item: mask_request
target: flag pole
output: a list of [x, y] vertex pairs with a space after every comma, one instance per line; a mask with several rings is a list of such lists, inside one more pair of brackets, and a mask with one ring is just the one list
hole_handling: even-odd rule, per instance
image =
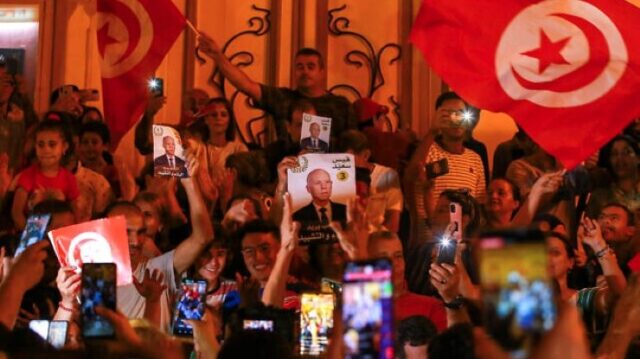
[[193, 24], [190, 20], [186, 19], [185, 18], [187, 26], [198, 36], [200, 36], [200, 32], [198, 30]]

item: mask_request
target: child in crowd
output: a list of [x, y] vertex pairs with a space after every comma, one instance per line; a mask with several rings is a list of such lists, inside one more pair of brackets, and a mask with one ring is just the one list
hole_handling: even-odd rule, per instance
[[45, 199], [52, 198], [71, 202], [77, 217], [77, 199], [79, 195], [78, 184], [73, 174], [63, 166], [64, 157], [70, 150], [70, 144], [63, 125], [60, 121], [46, 120], [38, 125], [35, 131], [35, 145], [36, 159], [35, 163], [18, 174], [17, 184], [11, 214], [16, 228], [20, 230], [26, 225], [26, 214], [38, 203]]

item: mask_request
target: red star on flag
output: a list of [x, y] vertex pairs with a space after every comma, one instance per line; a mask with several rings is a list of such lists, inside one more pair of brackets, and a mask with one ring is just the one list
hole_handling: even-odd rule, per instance
[[542, 74], [551, 64], [571, 64], [562, 56], [561, 52], [572, 37], [567, 37], [557, 41], [553, 42], [541, 28], [540, 30], [540, 46], [539, 48], [522, 53], [523, 55], [535, 58], [539, 60], [538, 74]]

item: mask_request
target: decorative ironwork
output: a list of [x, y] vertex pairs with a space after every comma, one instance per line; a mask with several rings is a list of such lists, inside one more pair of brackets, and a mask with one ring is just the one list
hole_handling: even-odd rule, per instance
[[[396, 55], [389, 60], [388, 64], [392, 65], [400, 59], [402, 54], [402, 50], [400, 45], [396, 43], [388, 43], [383, 46], [377, 51], [371, 42], [363, 35], [349, 29], [350, 24], [350, 20], [343, 16], [336, 17], [336, 14], [346, 9], [347, 5], [345, 5], [329, 10], [329, 22], [328, 26], [330, 34], [337, 37], [344, 36], [349, 36], [355, 38], [364, 45], [364, 50], [356, 49], [349, 51], [345, 56], [345, 62], [350, 65], [360, 68], [366, 65], [369, 70], [369, 78], [368, 86], [364, 94], [352, 85], [344, 83], [334, 85], [328, 90], [331, 92], [341, 90], [350, 92], [358, 98], [367, 97], [372, 98], [376, 91], [386, 83], [382, 69], [382, 59], [386, 52], [396, 50]], [[400, 106], [393, 96], [388, 99], [395, 106], [394, 113], [400, 118], [399, 114], [396, 110]]]
[[[240, 38], [248, 36], [261, 37], [269, 33], [271, 26], [270, 18], [271, 10], [259, 7], [253, 4], [252, 9], [260, 13], [260, 15], [251, 17], [248, 21], [249, 29], [240, 32], [234, 35], [225, 42], [222, 48], [222, 51], [232, 64], [240, 68], [245, 68], [251, 66], [254, 62], [255, 58], [254, 54], [249, 51], [243, 50], [228, 54], [228, 50], [233, 43]], [[216, 64], [208, 79], [208, 84], [212, 86], [223, 97], [227, 98], [231, 104], [235, 112], [237, 98], [241, 93], [236, 89], [231, 94], [227, 94], [225, 87], [226, 79]], [[249, 138], [244, 137], [243, 131], [239, 130], [240, 124], [235, 124], [238, 128], [241, 139], [246, 144], [258, 142], [265, 135], [265, 131], [261, 131], [254, 135], [253, 124], [260, 120], [266, 119], [267, 115], [262, 113], [262, 115], [251, 119], [245, 123], [246, 132]], [[256, 109], [247, 96], [244, 102], [248, 108]], [[201, 63], [205, 61], [196, 48], [196, 56]]]

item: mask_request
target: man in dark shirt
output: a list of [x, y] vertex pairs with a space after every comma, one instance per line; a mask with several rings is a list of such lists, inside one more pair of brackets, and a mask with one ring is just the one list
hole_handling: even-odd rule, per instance
[[287, 137], [287, 120], [291, 112], [291, 107], [294, 102], [302, 98], [309, 100], [313, 105], [320, 116], [332, 118], [331, 138], [337, 138], [339, 134], [348, 129], [354, 129], [356, 125], [356, 118], [350, 103], [346, 98], [329, 93], [324, 86], [326, 78], [326, 72], [323, 57], [316, 49], [304, 48], [297, 52], [294, 61], [294, 78], [296, 85], [295, 89], [273, 87], [259, 83], [248, 77], [244, 72], [229, 61], [215, 41], [205, 34], [200, 35], [198, 48], [213, 59], [223, 75], [238, 89], [252, 98], [260, 108], [272, 115], [275, 121], [277, 136], [282, 139]]

